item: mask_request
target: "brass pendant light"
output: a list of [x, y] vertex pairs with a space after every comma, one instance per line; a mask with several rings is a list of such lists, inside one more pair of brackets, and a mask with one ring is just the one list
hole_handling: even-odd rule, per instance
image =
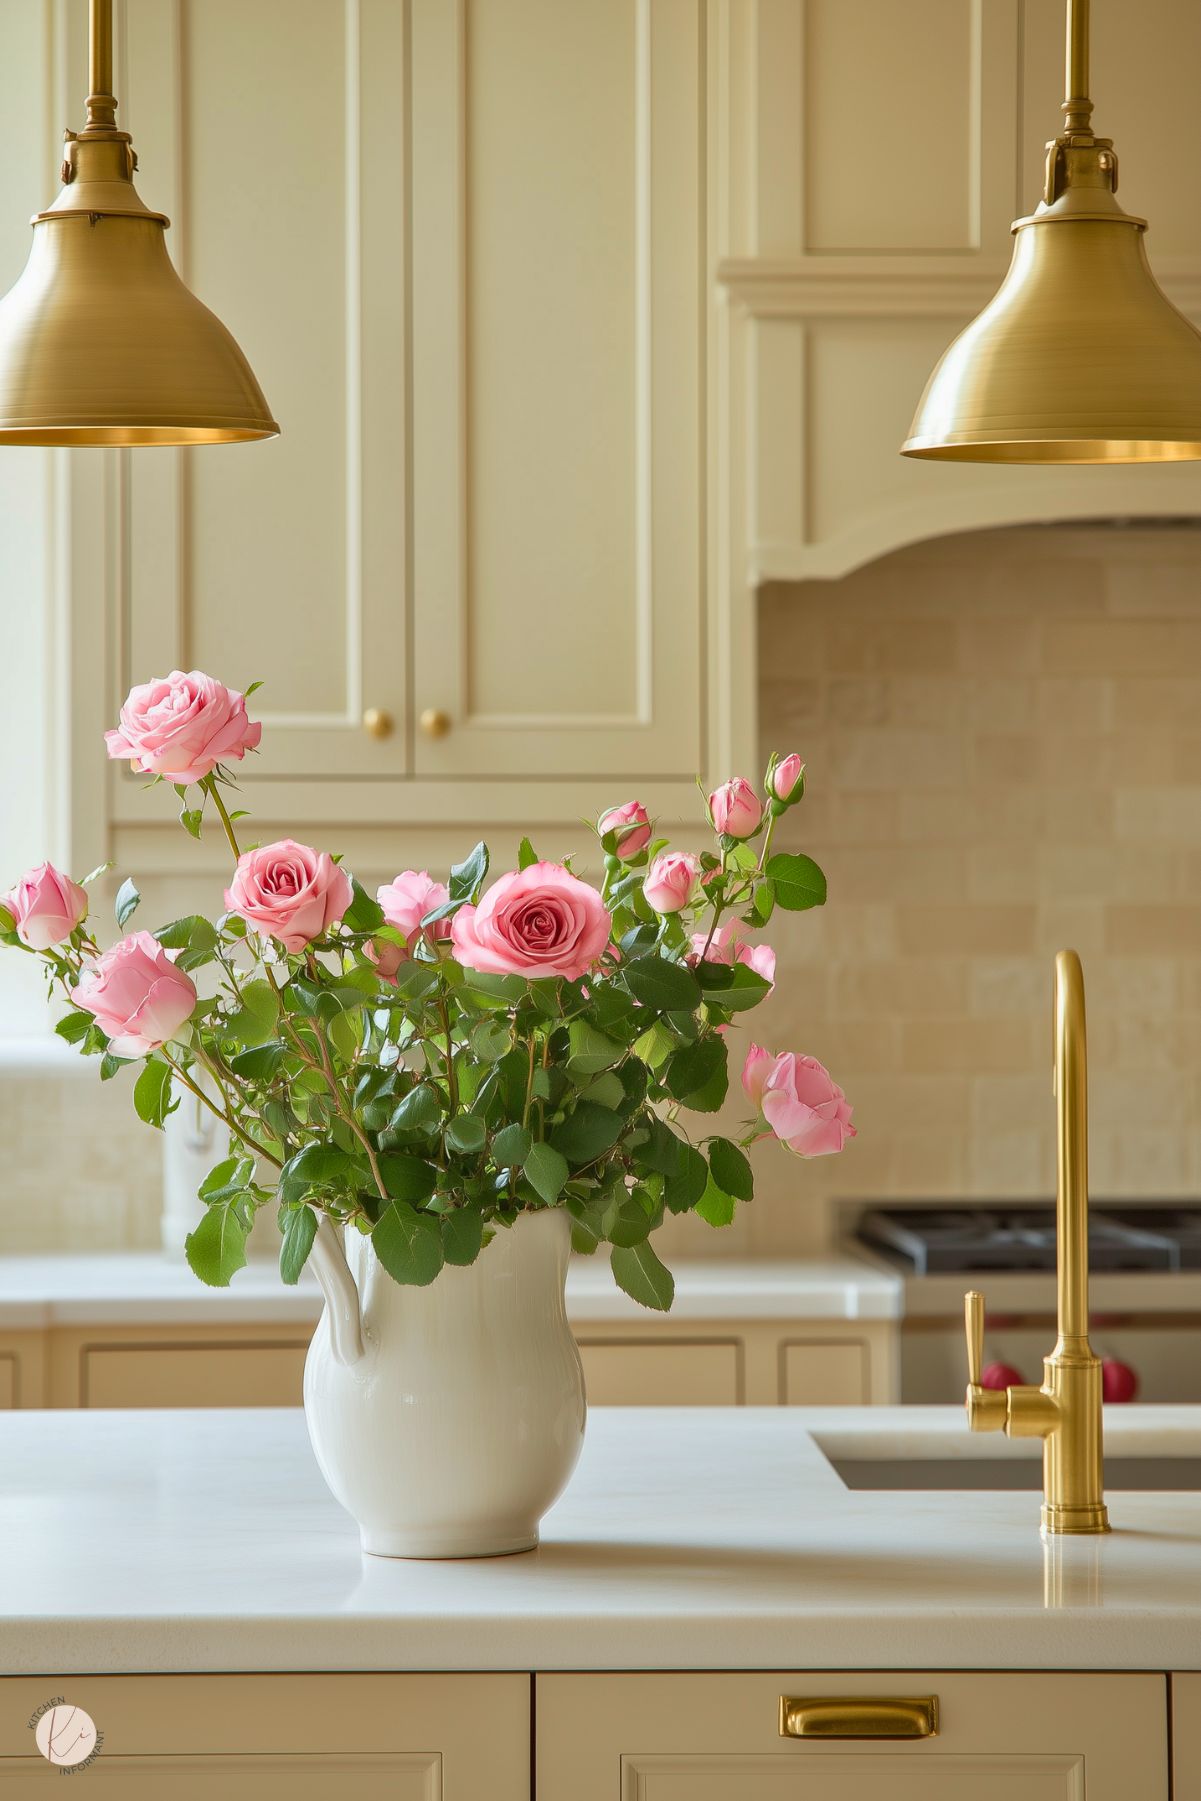
[[918, 458], [1007, 463], [1113, 463], [1160, 462], [1201, 458], [1201, 334], [1171, 305], [1154, 280], [1142, 244], [1147, 221], [1127, 215], [1116, 202], [1117, 162], [1111, 141], [1093, 136], [1088, 88], [1088, 0], [1068, 0], [1065, 120], [1062, 132], [1048, 144], [1044, 196], [1032, 215], [1015, 221], [1011, 268], [995, 297], [945, 352], [927, 384], [902, 453]]
[[90, 87], [85, 128], [77, 135], [68, 131], [61, 192], [49, 209], [34, 216], [30, 258], [18, 282], [0, 302], [0, 444], [91, 446], [224, 443], [273, 437], [279, 430], [246, 359], [222, 323], [189, 292], [170, 262], [164, 239], [168, 218], [145, 207], [131, 181], [137, 162], [128, 134], [117, 129], [112, 77], [112, 0], [90, 0]]

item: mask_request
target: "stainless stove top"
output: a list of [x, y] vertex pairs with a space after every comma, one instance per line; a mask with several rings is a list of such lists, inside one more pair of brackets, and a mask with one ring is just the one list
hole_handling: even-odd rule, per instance
[[[875, 1208], [861, 1216], [855, 1236], [862, 1243], [907, 1274], [918, 1276], [983, 1272], [1054, 1272], [1056, 1262], [1054, 1204], [997, 1203], [968, 1208], [922, 1205]], [[1091, 1273], [1201, 1271], [1201, 1202], [1148, 1204], [1095, 1203], [1091, 1209], [1089, 1258]]]

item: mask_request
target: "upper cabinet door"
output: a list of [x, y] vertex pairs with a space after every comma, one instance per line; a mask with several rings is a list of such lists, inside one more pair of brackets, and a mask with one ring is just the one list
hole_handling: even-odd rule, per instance
[[703, 0], [411, 0], [414, 714], [445, 714], [441, 732], [416, 731], [415, 769], [426, 777], [689, 777], [704, 765], [703, 574], [704, 139]]
[[[244, 349], [283, 428], [278, 441], [202, 451], [121, 453], [110, 473], [120, 688], [175, 666], [204, 668], [237, 686], [263, 679], [257, 710], [267, 729], [250, 777], [399, 775], [405, 770], [406, 617], [403, 122], [403, 7], [381, 0], [128, 0], [118, 94], [140, 156], [142, 196], [173, 218], [168, 247], [188, 285], [227, 324]], [[145, 821], [146, 801], [137, 778], [120, 782], [116, 816]], [[392, 714], [398, 729], [380, 738], [362, 729], [370, 707]]]

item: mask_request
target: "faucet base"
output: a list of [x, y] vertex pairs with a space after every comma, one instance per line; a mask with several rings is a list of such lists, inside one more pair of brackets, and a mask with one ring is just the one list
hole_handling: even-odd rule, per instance
[[1102, 1502], [1074, 1505], [1044, 1503], [1041, 1510], [1041, 1528], [1043, 1536], [1052, 1536], [1065, 1534], [1100, 1534], [1110, 1531], [1107, 1506]]

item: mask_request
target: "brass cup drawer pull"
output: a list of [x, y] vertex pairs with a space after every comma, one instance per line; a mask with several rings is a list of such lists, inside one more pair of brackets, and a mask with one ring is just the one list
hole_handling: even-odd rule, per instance
[[920, 1739], [938, 1735], [938, 1696], [915, 1697], [840, 1697], [796, 1698], [781, 1696], [779, 1736], [790, 1738], [839, 1739]]

